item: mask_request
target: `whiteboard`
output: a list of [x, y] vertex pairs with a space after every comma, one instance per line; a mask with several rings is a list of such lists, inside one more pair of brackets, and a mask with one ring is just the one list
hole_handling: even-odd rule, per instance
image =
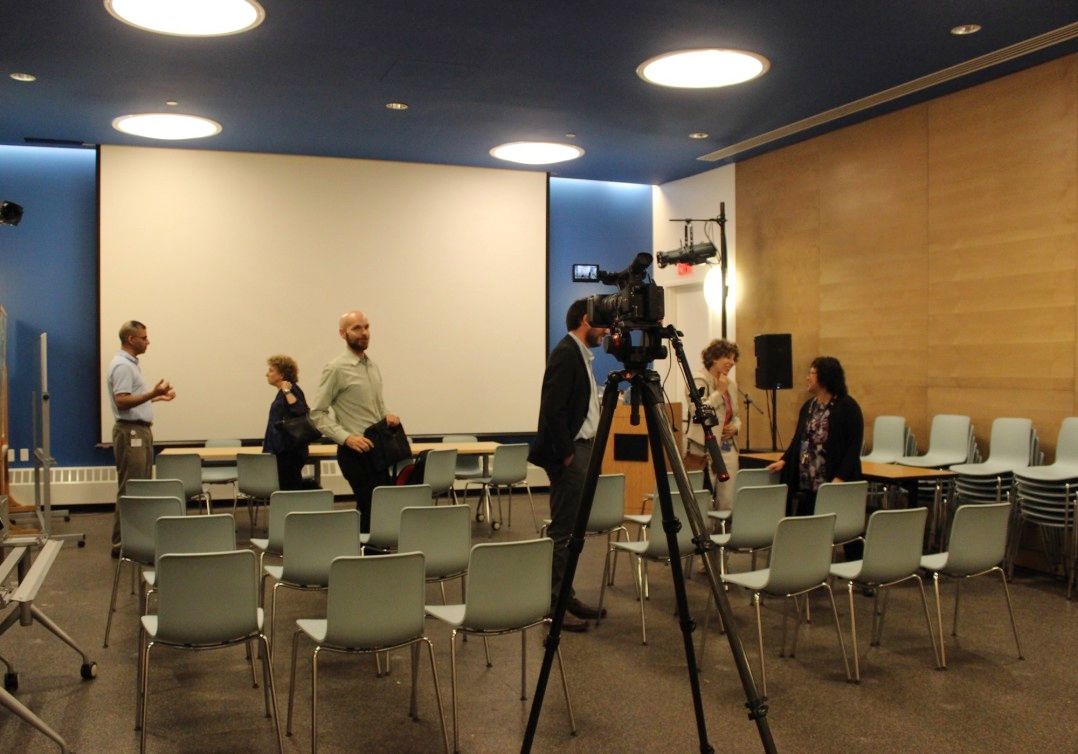
[[[400, 416], [409, 434], [532, 432], [535, 428], [545, 359], [547, 186], [545, 173], [332, 158], [114, 146], [100, 147], [100, 362], [102, 374], [119, 347], [118, 330], [123, 321], [135, 319], [147, 324], [151, 345], [140, 361], [147, 383], [168, 378], [178, 393], [174, 402], [153, 404], [156, 441], [192, 441], [218, 437], [261, 438], [275, 390], [265, 383], [266, 357], [284, 352], [299, 361], [301, 387], [313, 403], [322, 366], [345, 350], [337, 329], [339, 314], [357, 307], [372, 322], [369, 354], [382, 368], [387, 409]], [[110, 441], [113, 419], [102, 376], [101, 441]]]

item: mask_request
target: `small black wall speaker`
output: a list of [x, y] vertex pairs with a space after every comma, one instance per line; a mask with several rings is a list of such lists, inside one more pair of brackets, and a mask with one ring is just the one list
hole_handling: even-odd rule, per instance
[[762, 334], [754, 337], [754, 347], [757, 364], [755, 375], [756, 388], [761, 390], [784, 389], [792, 389], [792, 336], [788, 333], [781, 334]]

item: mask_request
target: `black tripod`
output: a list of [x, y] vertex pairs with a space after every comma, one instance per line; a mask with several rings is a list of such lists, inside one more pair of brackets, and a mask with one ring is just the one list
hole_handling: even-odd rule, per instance
[[[700, 751], [706, 754], [715, 751], [708, 740], [692, 634], [696, 626], [689, 613], [677, 537], [682, 524], [674, 515], [667, 476], [666, 458], [671, 459], [674, 478], [681, 495], [697, 553], [702, 554], [708, 579], [746, 696], [750, 719], [755, 720], [764, 751], [774, 753], [775, 747], [766, 718], [767, 710], [766, 699], [759, 695], [715, 565], [709, 555], [714, 546], [709, 537], [706, 524], [697, 506], [692, 503], [694, 495], [668, 419], [658, 374], [645, 368], [646, 364], [610, 373], [605, 386], [598, 428], [582, 492], [577, 519], [568, 544], [569, 554], [565, 573], [554, 612], [550, 631], [545, 641], [545, 652], [521, 751], [530, 752], [537, 726], [552, 665], [560, 639], [561, 630], [595, 492], [619, 394], [618, 388], [623, 379], [630, 383], [634, 424], [638, 424], [638, 409], [643, 404], [657, 487], [657, 498], [667, 539], [679, 620], [687, 662]], [[698, 422], [704, 427], [705, 443], [710, 457], [721, 478], [728, 477], [712, 429], [716, 422], [714, 413], [695, 393], [692, 398]], [[676, 328], [668, 324], [657, 333], [670, 340], [688, 384], [692, 384], [692, 378]]]

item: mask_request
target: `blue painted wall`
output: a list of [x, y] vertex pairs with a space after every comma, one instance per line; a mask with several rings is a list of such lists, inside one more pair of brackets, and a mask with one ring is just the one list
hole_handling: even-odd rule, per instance
[[43, 330], [49, 334], [49, 383], [52, 417], [52, 454], [60, 466], [111, 464], [111, 453], [95, 447], [98, 439], [97, 317], [98, 299], [96, 181], [96, 152], [92, 150], [0, 146], [0, 199], [22, 204], [25, 213], [18, 227], [0, 226], [0, 301], [8, 312], [9, 429], [12, 448], [33, 447], [32, 394], [38, 387], [38, 336]]
[[[547, 345], [548, 353], [565, 334], [565, 312], [574, 300], [596, 294], [609, 294], [618, 290], [611, 286], [571, 282], [572, 263], [597, 263], [602, 270], [619, 271], [626, 268], [639, 251], [652, 251], [652, 186], [645, 185], [551, 178], [549, 184], [548, 331]], [[601, 389], [609, 372], [620, 366], [613, 357], [598, 348], [594, 365], [597, 383]]]

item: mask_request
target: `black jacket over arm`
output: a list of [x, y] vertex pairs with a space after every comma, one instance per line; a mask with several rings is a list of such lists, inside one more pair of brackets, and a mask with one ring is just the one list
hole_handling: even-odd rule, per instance
[[528, 460], [544, 468], [561, 465], [565, 458], [573, 454], [574, 439], [586, 419], [591, 395], [591, 380], [577, 341], [568, 333], [551, 352], [543, 378], [537, 437], [531, 449]]
[[[829, 420], [828, 437], [824, 444], [825, 477], [828, 482], [837, 477], [844, 481], [859, 481], [862, 477], [860, 457], [863, 441], [864, 424], [861, 409], [854, 399], [848, 395], [837, 399], [832, 404]], [[781, 473], [781, 481], [787, 484], [792, 495], [799, 490], [799, 461], [800, 445], [805, 433], [812, 399], [803, 404], [800, 410], [796, 431], [783, 456], [785, 465]]]
[[298, 445], [282, 430], [277, 427], [276, 423], [290, 418], [307, 414], [309, 410], [303, 393], [298, 384], [292, 384], [292, 394], [297, 398], [296, 403], [289, 404], [283, 391], [278, 391], [270, 407], [267, 426], [264, 438], [263, 452], [277, 454], [283, 452], [306, 451], [307, 445]]

